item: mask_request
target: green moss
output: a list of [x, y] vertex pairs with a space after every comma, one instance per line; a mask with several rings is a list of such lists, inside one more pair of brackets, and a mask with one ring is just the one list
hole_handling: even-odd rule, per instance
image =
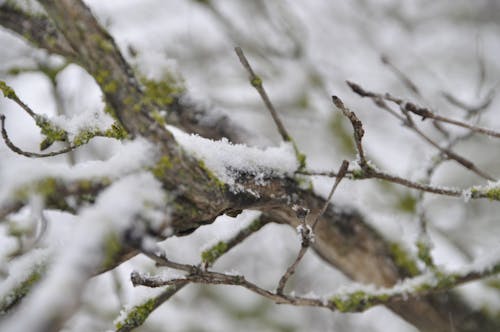
[[166, 124], [165, 118], [158, 110], [154, 110], [151, 114], [151, 115], [156, 122], [162, 126], [165, 126]]
[[447, 274], [442, 272], [438, 272], [437, 271], [436, 276], [438, 278], [437, 287], [439, 289], [449, 289], [455, 286], [457, 282], [457, 275], [452, 273], [451, 274]]
[[173, 165], [172, 162], [169, 157], [164, 155], [159, 160], [156, 164], [151, 170], [153, 174], [154, 174], [156, 178], [160, 179], [164, 178], [168, 170], [172, 169]]
[[428, 267], [434, 267], [434, 264], [430, 250], [430, 249], [426, 244], [421, 241], [417, 241], [416, 246], [417, 246], [418, 254], [418, 258]]
[[306, 166], [306, 158], [307, 158], [305, 154], [301, 153], [298, 153], [297, 156], [298, 161], [300, 166], [299, 167], [300, 169], [304, 169]]
[[259, 218], [255, 220], [247, 227], [251, 232], [255, 232], [261, 229], [265, 224], [260, 218]]
[[395, 243], [391, 243], [389, 247], [390, 252], [392, 256], [397, 267], [401, 269], [410, 276], [417, 276], [420, 272], [414, 259], [412, 259], [409, 255], [399, 244]]
[[105, 94], [114, 93], [117, 91], [119, 85], [117, 81], [113, 79], [113, 78], [110, 71], [106, 69], [101, 69], [94, 75], [95, 79]]
[[36, 267], [28, 276], [25, 280], [24, 280], [16, 287], [10, 292], [0, 300], [0, 314], [5, 313], [18, 303], [27, 295], [34, 285], [41, 279], [45, 267]]
[[70, 209], [66, 201], [66, 197], [62, 193], [58, 191], [59, 184], [57, 179], [49, 177], [27, 185], [21, 187], [16, 190], [14, 194], [14, 199], [23, 202], [27, 202], [33, 194], [37, 194], [43, 197], [47, 205], [64, 210]]
[[217, 259], [227, 251], [228, 247], [227, 243], [222, 241], [220, 241], [209, 249], [202, 252], [201, 257], [203, 263], [209, 265], [213, 264], [215, 261]]
[[109, 234], [105, 237], [103, 246], [104, 256], [102, 266], [105, 269], [113, 267], [115, 265], [123, 251], [123, 246], [120, 238], [117, 234]]
[[409, 193], [407, 193], [400, 196], [398, 196], [397, 208], [402, 211], [408, 213], [415, 213], [416, 209], [417, 201], [414, 196]]
[[88, 143], [88, 141], [94, 137], [99, 134], [99, 131], [94, 130], [90, 129], [92, 130], [84, 130], [78, 133], [73, 140], [73, 145], [78, 146], [84, 145], [84, 144]]
[[5, 97], [9, 99], [17, 99], [17, 96], [14, 90], [3, 81], [0, 80], [0, 89]]
[[199, 165], [201, 169], [202, 169], [212, 182], [214, 184], [220, 189], [222, 190], [225, 189], [225, 184], [206, 166], [203, 160], [199, 159], [198, 162]]
[[156, 301], [153, 299], [151, 299], [140, 305], [133, 307], [128, 313], [127, 317], [123, 320], [115, 324], [116, 330], [126, 329], [124, 328], [130, 329], [136, 327], [141, 326], [156, 307]]
[[250, 82], [253, 87], [260, 88], [262, 85], [262, 80], [259, 76], [255, 76]]
[[361, 169], [354, 169], [351, 174], [353, 179], [363, 179], [365, 178], [365, 174], [363, 170]]
[[46, 138], [41, 142], [40, 147], [42, 151], [50, 146], [53, 142], [58, 141], [67, 141], [67, 135], [66, 131], [60, 128], [51, 122], [43, 116], [37, 115], [35, 118], [36, 125], [40, 128], [41, 132]]
[[500, 188], [490, 188], [492, 189], [488, 189], [485, 193], [486, 197], [491, 200], [500, 200]]
[[113, 123], [111, 127], [104, 132], [105, 137], [113, 138], [121, 140], [127, 138], [128, 134], [124, 127], [119, 124], [115, 122], [116, 123]]
[[381, 302], [385, 301], [390, 297], [386, 294], [376, 295], [368, 294], [362, 291], [357, 291], [352, 293], [344, 295], [334, 296], [330, 300], [340, 312], [357, 312], [365, 310]]
[[118, 83], [114, 80], [111, 80], [107, 82], [102, 86], [103, 91], [106, 93], [114, 93], [117, 91], [118, 87]]
[[122, 126], [115, 122], [111, 127], [106, 130], [107, 131], [102, 132], [96, 129], [91, 129], [83, 130], [77, 134], [73, 140], [73, 145], [78, 146], [83, 145], [87, 143], [93, 138], [97, 136], [101, 136], [118, 139], [125, 139], [128, 135], [126, 131]]
[[45, 197], [46, 197], [56, 192], [57, 188], [57, 182], [55, 178], [47, 178], [45, 179], [40, 181], [35, 185], [35, 189], [37, 193]]
[[447, 290], [452, 288], [456, 286], [457, 282], [458, 275], [454, 274], [448, 274], [438, 271], [436, 271], [434, 275], [437, 280], [431, 283], [424, 283], [419, 285], [414, 289], [418, 293], [424, 293], [441, 290]]
[[30, 184], [19, 189], [18, 189], [14, 195], [16, 200], [24, 201], [28, 200], [30, 196], [34, 193], [38, 194], [44, 197], [49, 196], [57, 192], [57, 179], [49, 177], [41, 180], [33, 184]]
[[114, 49], [114, 45], [109, 41], [102, 38], [99, 38], [98, 41], [99, 48], [104, 51], [110, 53], [108, 52], [112, 52]]
[[94, 75], [95, 79], [99, 84], [100, 85], [104, 84], [109, 78], [111, 74], [109, 70], [105, 69], [101, 69]]
[[186, 90], [181, 79], [174, 77], [170, 72], [166, 72], [160, 81], [150, 79], [146, 78], [142, 78], [141, 81], [145, 88], [145, 97], [148, 101], [160, 106], [166, 106], [171, 105], [174, 100], [174, 97], [181, 94]]

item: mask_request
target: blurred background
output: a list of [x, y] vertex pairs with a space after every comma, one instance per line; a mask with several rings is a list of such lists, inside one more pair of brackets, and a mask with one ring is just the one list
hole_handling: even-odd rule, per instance
[[[261, 76], [270, 97], [301, 150], [307, 154], [308, 168], [315, 170], [336, 170], [343, 159], [354, 160], [356, 156], [350, 124], [331, 103], [331, 95], [337, 95], [362, 120], [366, 134], [364, 142], [368, 158], [381, 169], [416, 181], [425, 179], [425, 172], [439, 153], [403, 125], [400, 121], [353, 93], [344, 82], [349, 79], [372, 91], [392, 94], [415, 102], [445, 116], [460, 118], [492, 128], [500, 128], [499, 99], [496, 95], [500, 74], [500, 0], [406, 0], [299, 1], [193, 0], [137, 0], [85, 1], [112, 35], [134, 68], [148, 78], [176, 77], [187, 89], [187, 98], [216, 115], [222, 112], [250, 133], [249, 143], [259, 146], [279, 145], [280, 138], [266, 110], [234, 53], [234, 46], [241, 46], [256, 72]], [[364, 214], [369, 222], [390, 240], [401, 242], [411, 253], [415, 251], [417, 205], [426, 211], [436, 262], [448, 268], [456, 268], [500, 247], [499, 203], [484, 200], [470, 201], [427, 194], [420, 199], [416, 192], [388, 183], [368, 180], [342, 183], [334, 198], [335, 204], [354, 206]], [[332, 313], [328, 310], [279, 306], [236, 287], [190, 285], [158, 309], [138, 331], [417, 331], [386, 309], [378, 307], [361, 314]], [[0, 29], [0, 78], [13, 87], [21, 99], [38, 112], [50, 116], [63, 115], [74, 120], [104, 116], [100, 92], [92, 78], [76, 65], [65, 65], [62, 59], [33, 48], [7, 30]], [[214, 268], [221, 271], [238, 271], [262, 286], [273, 288], [300, 248], [299, 240], [293, 229], [280, 225], [269, 225], [218, 261]], [[72, 321], [71, 331], [107, 330], [124, 305], [137, 303], [155, 291], [130, 286], [129, 276], [132, 269], [155, 270], [148, 260], [138, 257], [89, 283], [82, 308]], [[169, 239], [162, 244], [171, 257], [189, 263], [197, 263], [201, 251], [236, 232], [255, 217], [255, 212], [247, 211], [235, 219], [226, 216], [186, 237]], [[297, 294], [327, 296], [350, 284], [347, 278], [309, 251], [291, 283]], [[37, 151], [41, 138], [38, 128], [14, 103], [1, 98], [0, 109], [8, 118], [7, 129], [12, 140], [26, 151]], [[495, 178], [500, 177], [497, 140], [474, 135], [453, 148]], [[470, 284], [459, 289], [474, 305], [493, 314], [500, 314], [499, 280], [492, 279], [485, 283]], [[440, 164], [430, 179], [433, 184], [464, 188], [488, 183], [454, 162]], [[97, 138], [71, 155], [52, 158], [52, 163], [75, 163], [109, 158], [121, 143]], [[0, 142], [0, 172], [13, 167], [18, 158]], [[470, 115], [449, 101], [449, 95], [467, 105], [490, 104], [484, 112]], [[70, 215], [50, 212], [51, 237], [57, 239], [60, 226]], [[428, 121], [417, 124], [438, 143], [449, 141]], [[315, 191], [326, 196], [333, 180], [317, 177], [313, 181]], [[418, 95], [403, 82], [399, 71], [418, 87]], [[17, 1], [20, 5], [35, 11], [40, 9], [32, 1]], [[447, 127], [452, 137], [462, 135], [464, 130]], [[6, 239], [1, 246], [4, 253], [15, 244]]]

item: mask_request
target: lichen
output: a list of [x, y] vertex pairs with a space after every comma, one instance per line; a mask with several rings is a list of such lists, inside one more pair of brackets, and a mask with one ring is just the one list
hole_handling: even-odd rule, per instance
[[0, 80], [0, 89], [5, 97], [9, 99], [17, 99], [17, 96], [14, 90], [3, 81]]
[[220, 241], [209, 249], [202, 252], [201, 257], [203, 263], [209, 265], [213, 264], [215, 261], [217, 259], [227, 251], [228, 247], [227, 243], [223, 241]]
[[111, 127], [107, 129], [104, 133], [105, 136], [110, 138], [114, 138], [120, 140], [124, 139], [128, 137], [128, 134], [124, 127], [120, 125], [121, 124], [114, 122]]
[[145, 97], [146, 101], [161, 106], [166, 106], [171, 105], [174, 100], [174, 97], [182, 94], [185, 90], [182, 80], [169, 72], [165, 72], [161, 80], [156, 80], [145, 78], [146, 77], [141, 78], [141, 82], [144, 86]]
[[417, 200], [416, 199], [412, 194], [407, 193], [398, 197], [397, 208], [402, 211], [408, 213], [415, 213], [416, 211]]
[[434, 263], [431, 254], [429, 246], [425, 243], [421, 241], [417, 241], [416, 245], [417, 247], [417, 254], [419, 259], [428, 267], [434, 267]]
[[22, 187], [17, 190], [14, 194], [15, 199], [22, 201], [27, 201], [32, 194], [38, 194], [44, 198], [56, 193], [57, 189], [57, 179], [49, 177], [36, 182]]
[[414, 259], [412, 259], [406, 251], [399, 244], [395, 243], [391, 243], [389, 247], [390, 252], [397, 267], [403, 270], [409, 276], [417, 276], [420, 272], [416, 263]]
[[365, 310], [381, 302], [383, 302], [389, 298], [388, 294], [383, 294], [377, 295], [371, 294], [361, 291], [356, 291], [349, 294], [345, 294], [334, 296], [330, 300], [335, 306], [338, 311], [343, 312], [357, 312]]
[[491, 200], [495, 200], [500, 201], [500, 187], [491, 187], [487, 186], [489, 187], [474, 187], [470, 188], [469, 193], [470, 191], [470, 198], [474, 198], [485, 197]]
[[173, 164], [169, 157], [165, 155], [164, 154], [152, 168], [151, 170], [153, 174], [156, 178], [160, 179], [164, 178], [168, 170], [172, 169], [173, 165]]
[[104, 254], [103, 258], [102, 267], [105, 269], [112, 267], [115, 265], [119, 257], [123, 251], [123, 246], [120, 238], [117, 234], [113, 233], [106, 236], [105, 235], [103, 248]]
[[163, 114], [159, 111], [157, 110], [153, 110], [155, 111], [151, 112], [151, 115], [156, 122], [162, 126], [165, 126], [166, 124], [165, 118]]
[[365, 177], [365, 172], [361, 169], [353, 169], [351, 175], [352, 173], [352, 179], [364, 179]]
[[488, 199], [493, 200], [500, 200], [500, 188], [498, 187], [494, 187], [496, 188], [491, 188], [485, 191], [485, 195]]
[[30, 273], [26, 279], [21, 282], [18, 286], [13, 289], [3, 297], [0, 301], [0, 314], [5, 313], [18, 303], [26, 296], [33, 286], [35, 284], [41, 279], [43, 272], [45, 268], [42, 266], [38, 266]]
[[250, 82], [253, 87], [260, 88], [262, 85], [262, 79], [258, 76], [256, 76], [252, 78]]
[[292, 142], [294, 150], [299, 166], [298, 170], [304, 170], [306, 167], [306, 162], [307, 156], [303, 153], [301, 153], [296, 144], [292, 139]]
[[426, 293], [431, 291], [442, 290], [446, 290], [451, 288], [455, 286], [457, 282], [458, 275], [451, 273], [452, 274], [447, 274], [443, 272], [439, 271], [434, 271], [434, 279], [430, 282], [426, 282], [419, 285], [414, 289], [418, 293]]
[[198, 159], [198, 163], [200, 167], [205, 173], [212, 182], [214, 184], [220, 189], [222, 190], [225, 189], [225, 185], [223, 181], [222, 181], [205, 165], [204, 161], [200, 159], [199, 161]]
[[73, 145], [76, 146], [80, 146], [85, 144], [89, 141], [94, 137], [99, 134], [99, 131], [94, 130], [90, 129], [91, 130], [83, 130], [78, 133], [73, 139]]
[[58, 141], [67, 141], [67, 132], [54, 124], [44, 116], [38, 115], [34, 117], [36, 125], [40, 128], [41, 132], [46, 138], [41, 142], [40, 147], [42, 151], [50, 146], [53, 142]]
[[97, 136], [101, 136], [118, 139], [120, 140], [125, 139], [128, 135], [126, 131], [122, 126], [115, 122], [111, 127], [107, 129], [103, 132], [97, 129], [91, 128], [82, 130], [73, 138], [72, 142], [74, 146], [80, 146], [85, 144], [89, 142], [93, 138]]
[[135, 306], [129, 311], [125, 319], [120, 321], [115, 324], [115, 328], [118, 330], [126, 329], [130, 329], [136, 327], [141, 326], [148, 317], [153, 310], [155, 309], [156, 303], [155, 299], [150, 299], [140, 305]]

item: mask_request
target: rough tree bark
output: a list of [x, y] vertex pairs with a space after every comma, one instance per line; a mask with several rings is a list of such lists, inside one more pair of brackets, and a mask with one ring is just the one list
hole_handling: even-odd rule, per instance
[[[312, 217], [319, 212], [325, 200], [308, 190], [303, 190], [295, 178], [268, 178], [265, 185], [256, 185], [253, 177], [243, 173], [238, 182], [245, 190], [238, 193], [233, 192], [198, 161], [184, 152], [176, 142], [171, 133], [152, 116], [154, 110], [168, 109], [166, 122], [209, 138], [227, 137], [234, 142], [243, 142], [246, 136], [228, 119], [223, 117], [210, 123], [197, 121], [206, 111], [177, 98], [169, 105], [160, 105], [145, 97], [143, 89], [135, 74], [125, 60], [113, 39], [98, 22], [84, 3], [77, 0], [39, 0], [47, 15], [32, 15], [6, 3], [0, 6], [0, 24], [24, 38], [37, 47], [62, 56], [84, 68], [97, 82], [113, 115], [125, 129], [130, 137], [141, 136], [154, 143], [159, 149], [157, 165], [153, 171], [166, 190], [184, 188], [172, 204], [173, 208], [172, 225], [176, 235], [187, 234], [200, 226], [214, 221], [216, 217], [224, 213], [235, 214], [244, 209], [255, 209], [263, 211], [266, 216], [276, 222], [295, 227], [300, 223], [290, 205], [297, 204], [310, 209]], [[330, 206], [326, 213], [322, 216], [316, 229], [316, 240], [313, 248], [326, 262], [336, 267], [354, 280], [379, 286], [390, 286], [411, 274], [398, 260], [389, 243], [369, 225], [359, 213], [348, 207]], [[451, 291], [387, 304], [389, 308], [422, 331], [500, 331], [500, 323], [483, 314], [474, 311]], [[8, 212], [13, 212], [23, 205], [19, 203], [11, 206]], [[161, 234], [163, 229], [156, 229], [157, 234]], [[98, 191], [102, 188], [98, 186], [92, 190]], [[249, 192], [258, 192], [258, 197]], [[291, 204], [290, 197], [295, 197]]]

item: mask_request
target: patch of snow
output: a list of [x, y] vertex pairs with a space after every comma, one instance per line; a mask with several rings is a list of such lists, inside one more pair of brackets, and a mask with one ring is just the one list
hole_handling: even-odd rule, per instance
[[85, 112], [78, 113], [72, 116], [62, 115], [55, 116], [51, 117], [47, 117], [47, 121], [48, 120], [67, 132], [69, 140], [71, 141], [80, 133], [87, 130], [105, 131], [105, 130], [109, 129], [114, 122], [112, 118], [107, 114], [102, 112], [92, 111]]
[[0, 187], [0, 202], [8, 201], [14, 191], [25, 185], [50, 177], [68, 181], [106, 177], [112, 180], [131, 173], [153, 164], [155, 160], [155, 150], [153, 146], [143, 138], [138, 138], [132, 141], [126, 141], [121, 144], [114, 155], [109, 160], [103, 161], [90, 161], [79, 163], [75, 166], [71, 166], [63, 164], [55, 164], [48, 161], [43, 161], [38, 159], [16, 158], [9, 160], [9, 167], [0, 167], [0, 180], [2, 184]]
[[21, 283], [28, 279], [31, 274], [42, 269], [49, 259], [49, 250], [45, 249], [35, 249], [11, 262], [8, 266], [8, 277], [0, 283], [0, 299], [4, 301], [9, 299], [7, 298], [14, 289], [20, 286]]
[[268, 147], [264, 149], [238, 144], [232, 144], [226, 138], [216, 141], [209, 139], [203, 138], [198, 135], [186, 133], [173, 126], [167, 126], [181, 146], [196, 157], [202, 159], [207, 167], [217, 175], [220, 180], [230, 185], [234, 185], [238, 173], [247, 173], [256, 176], [256, 184], [263, 184], [265, 181], [265, 176], [280, 176], [291, 175], [296, 171], [299, 166], [293, 147], [291, 143], [283, 143], [278, 147]]
[[[56, 255], [53, 263], [44, 279], [25, 301], [23, 306], [4, 323], [4, 331], [35, 331], [42, 327], [50, 326], [52, 318], [61, 315], [69, 315], [78, 308], [80, 297], [88, 279], [95, 273], [96, 268], [102, 264], [104, 257], [103, 249], [107, 237], [113, 235], [119, 236], [134, 222], [138, 219], [145, 207], [150, 208], [164, 206], [164, 195], [160, 184], [148, 171], [136, 174], [130, 175], [118, 180], [100, 194], [93, 206], [82, 209], [70, 241], [67, 246], [62, 246]], [[60, 293], [62, 288], [66, 294], [60, 296], [53, 296]], [[41, 308], [40, 303], [45, 304]]]

